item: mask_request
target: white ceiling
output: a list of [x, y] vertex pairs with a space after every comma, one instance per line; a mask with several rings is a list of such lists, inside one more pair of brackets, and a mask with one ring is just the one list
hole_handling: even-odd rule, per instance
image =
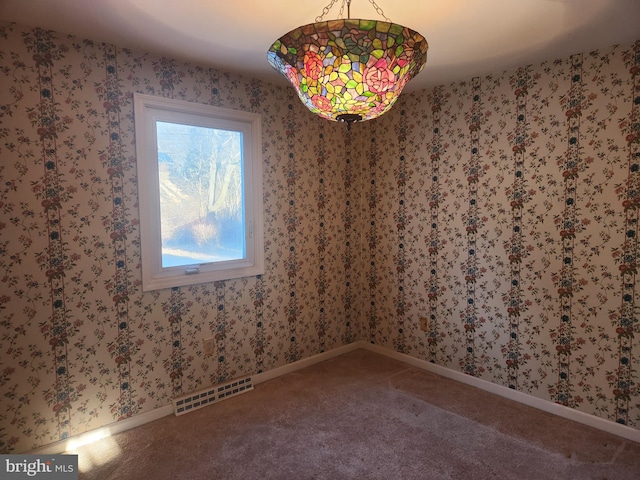
[[[416, 30], [426, 38], [430, 46], [426, 67], [404, 90], [410, 91], [553, 59], [566, 57], [575, 53], [608, 48], [616, 43], [628, 44], [640, 39], [640, 0], [377, 0], [385, 15], [393, 21]], [[189, 60], [285, 85], [286, 81], [266, 61], [266, 52], [276, 39], [298, 26], [314, 22], [330, 0], [240, 0], [224, 2], [213, 0], [0, 0], [0, 20], [49, 29], [130, 48]], [[351, 18], [383, 19], [367, 0], [351, 0]], [[342, 0], [338, 0], [324, 20], [337, 18]]]

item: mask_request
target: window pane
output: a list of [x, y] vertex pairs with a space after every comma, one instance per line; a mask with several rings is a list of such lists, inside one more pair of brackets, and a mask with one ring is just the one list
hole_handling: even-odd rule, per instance
[[243, 196], [243, 137], [241, 132], [189, 125], [156, 121], [161, 222], [162, 268], [241, 259], [246, 258], [246, 245]]
[[142, 286], [144, 291], [185, 286], [264, 274], [264, 241], [263, 234], [261, 117], [257, 114], [179, 100], [134, 93], [134, 102], [140, 222]]

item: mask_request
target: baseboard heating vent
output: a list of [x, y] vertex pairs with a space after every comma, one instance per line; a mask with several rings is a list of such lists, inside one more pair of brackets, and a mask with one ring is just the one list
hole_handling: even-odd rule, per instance
[[176, 416], [181, 415], [214, 403], [246, 392], [253, 389], [252, 377], [239, 378], [226, 383], [210, 387], [206, 389], [173, 399], [174, 411]]

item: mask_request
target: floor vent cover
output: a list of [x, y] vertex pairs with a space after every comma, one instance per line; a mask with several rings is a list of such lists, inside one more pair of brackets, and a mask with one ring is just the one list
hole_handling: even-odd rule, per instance
[[222, 400], [244, 393], [253, 389], [253, 384], [251, 376], [239, 379], [236, 379], [224, 384], [220, 384], [212, 387], [177, 398], [173, 400], [174, 410], [176, 416], [184, 414]]

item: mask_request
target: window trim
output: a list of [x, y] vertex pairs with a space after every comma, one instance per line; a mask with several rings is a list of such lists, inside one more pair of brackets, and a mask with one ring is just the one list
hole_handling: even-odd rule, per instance
[[[261, 116], [257, 114], [179, 100], [134, 93], [134, 102], [138, 189], [141, 247], [142, 289], [147, 291], [260, 275], [264, 273], [264, 252], [263, 221]], [[156, 132], [156, 120], [243, 132], [243, 182], [246, 258], [193, 265], [162, 268], [162, 249], [160, 211], [159, 169]]]

